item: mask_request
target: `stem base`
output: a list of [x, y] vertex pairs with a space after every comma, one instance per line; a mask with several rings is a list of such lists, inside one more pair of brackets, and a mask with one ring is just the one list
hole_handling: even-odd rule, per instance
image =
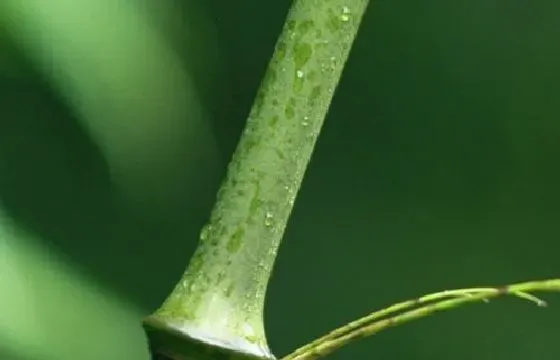
[[237, 350], [202, 341], [170, 325], [154, 316], [150, 316], [143, 320], [143, 326], [147, 336], [150, 350], [153, 360], [276, 360], [273, 356], [261, 357], [241, 352]]

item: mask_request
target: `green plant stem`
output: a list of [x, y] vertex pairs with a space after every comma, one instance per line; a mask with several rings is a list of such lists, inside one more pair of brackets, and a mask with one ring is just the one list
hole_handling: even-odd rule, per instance
[[349, 323], [316, 340], [309, 343], [286, 356], [281, 360], [314, 360], [325, 356], [355, 341], [375, 334], [381, 331], [413, 320], [422, 318], [444, 310], [449, 310], [470, 303], [486, 301], [499, 296], [512, 295], [535, 303], [539, 306], [546, 306], [546, 302], [528, 293], [539, 291], [560, 292], [560, 279], [539, 280], [498, 287], [469, 288], [444, 291], [431, 294], [396, 304]]
[[201, 232], [199, 245], [185, 273], [171, 294], [157, 312], [146, 320], [147, 326], [167, 330], [227, 349], [264, 358], [272, 358], [265, 336], [263, 321], [264, 297], [276, 254], [298, 191], [329, 106], [369, 0], [294, 0], [282, 32], [251, 111], [244, 131], [230, 164], [208, 224]]

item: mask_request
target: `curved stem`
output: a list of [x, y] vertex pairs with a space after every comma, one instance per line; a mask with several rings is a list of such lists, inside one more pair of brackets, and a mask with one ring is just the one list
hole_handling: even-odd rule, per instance
[[537, 291], [560, 292], [560, 279], [550, 279], [548, 280], [526, 282], [506, 286], [496, 287], [469, 288], [444, 291], [426, 295], [418, 298], [402, 302], [372, 313], [355, 321], [349, 323], [305, 345], [286, 356], [281, 360], [314, 360], [328, 355], [352, 342], [375, 334], [381, 331], [404, 323], [431, 315], [441, 311], [452, 309], [470, 303], [485, 301], [504, 295], [512, 295], [533, 302], [539, 306], [547, 306], [546, 302], [528, 293]]
[[307, 166], [363, 15], [370, 0], [295, 0], [292, 5], [285, 25], [247, 121], [246, 127], [230, 164], [208, 224], [201, 232], [199, 246], [181, 280], [162, 306], [146, 323], [163, 325], [193, 338], [244, 353], [267, 358], [273, 357], [268, 348], [262, 319], [265, 293], [279, 245]]

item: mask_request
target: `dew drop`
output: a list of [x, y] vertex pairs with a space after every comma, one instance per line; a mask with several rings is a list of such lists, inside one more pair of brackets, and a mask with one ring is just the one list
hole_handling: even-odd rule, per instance
[[342, 15], [340, 17], [341, 21], [346, 22], [348, 22], [350, 19], [350, 9], [346, 6], [345, 5], [342, 9]]
[[200, 238], [201, 241], [205, 241], [209, 236], [211, 231], [212, 231], [212, 226], [208, 224], [202, 228], [199, 239]]
[[265, 226], [269, 227], [272, 226], [273, 222], [273, 217], [274, 217], [272, 213], [270, 212], [266, 212], [265, 217]]
[[300, 70], [296, 71], [296, 76], [299, 78], [303, 78], [304, 74], [304, 72]]
[[248, 323], [244, 323], [242, 326], [242, 330], [246, 337], [254, 337], [255, 335], [255, 331]]

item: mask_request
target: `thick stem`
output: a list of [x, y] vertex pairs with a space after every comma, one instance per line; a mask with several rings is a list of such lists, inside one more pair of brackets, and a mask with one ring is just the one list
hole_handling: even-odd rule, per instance
[[226, 178], [220, 190], [209, 223], [201, 232], [200, 243], [182, 279], [158, 311], [147, 320], [147, 324], [159, 324], [196, 339], [239, 352], [266, 358], [273, 358], [267, 344], [263, 323], [263, 311], [265, 294], [278, 248], [304, 174], [363, 15], [369, 0], [295, 0], [292, 7], [248, 119], [247, 124], [229, 167]]

